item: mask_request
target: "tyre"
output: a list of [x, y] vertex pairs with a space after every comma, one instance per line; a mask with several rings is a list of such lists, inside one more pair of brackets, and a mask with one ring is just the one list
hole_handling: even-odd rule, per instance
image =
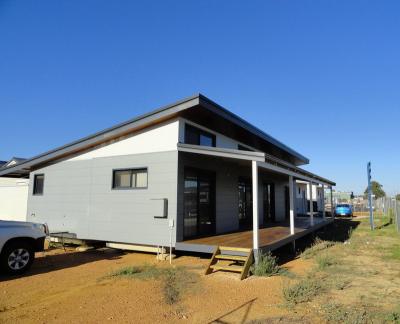
[[0, 259], [0, 268], [7, 273], [12, 274], [19, 274], [23, 273], [28, 270], [31, 266], [34, 260], [35, 255], [34, 253], [34, 249], [29, 243], [22, 241], [16, 241], [6, 245], [3, 249]]

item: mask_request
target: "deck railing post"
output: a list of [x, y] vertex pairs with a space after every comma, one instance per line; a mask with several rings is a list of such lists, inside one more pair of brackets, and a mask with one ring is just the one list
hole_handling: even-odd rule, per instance
[[290, 234], [293, 235], [295, 234], [294, 214], [294, 182], [293, 177], [291, 174], [289, 177], [289, 203], [290, 215], [289, 213], [290, 219]]
[[326, 185], [322, 184], [322, 213], [323, 219], [324, 221], [326, 217], [325, 202], [325, 186]]
[[252, 161], [252, 184], [253, 212], [253, 248], [254, 252], [255, 262], [258, 263], [258, 259], [259, 239], [259, 224], [258, 197], [258, 168], [257, 161]]
[[313, 202], [313, 182], [310, 181], [309, 183], [309, 187], [310, 205], [310, 223], [312, 227], [314, 224], [314, 219]]

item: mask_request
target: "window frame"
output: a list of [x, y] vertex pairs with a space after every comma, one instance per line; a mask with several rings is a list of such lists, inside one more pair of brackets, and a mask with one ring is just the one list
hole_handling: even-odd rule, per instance
[[239, 143], [238, 144], [237, 149], [241, 151], [249, 151], [253, 152], [256, 151], [252, 149]]
[[[37, 173], [39, 174], [34, 174], [33, 182], [33, 186], [32, 195], [35, 196], [43, 196], [44, 192], [44, 188], [45, 174], [43, 173]], [[37, 192], [37, 185], [36, 180], [38, 176], [42, 176], [43, 178], [42, 189], [40, 193]]]
[[[210, 132], [204, 130], [191, 124], [185, 123], [184, 139], [184, 143], [186, 144], [193, 145], [197, 145], [207, 147], [216, 147], [216, 135]], [[188, 129], [191, 129], [196, 136], [197, 142], [196, 144], [186, 142], [188, 137], [187, 135]], [[201, 145], [201, 135], [205, 136], [206, 137], [210, 137], [212, 141], [212, 146]]]
[[[148, 182], [149, 178], [148, 173], [148, 167], [139, 167], [137, 168], [124, 168], [112, 169], [111, 189], [114, 190], [137, 190], [148, 189]], [[116, 187], [115, 184], [115, 176], [117, 171], [130, 171], [130, 186], [128, 187]], [[133, 174], [142, 173], [139, 171], [145, 171], [147, 176], [146, 186], [142, 187], [132, 186], [132, 176]], [[135, 175], [135, 182], [137, 182], [136, 177]]]

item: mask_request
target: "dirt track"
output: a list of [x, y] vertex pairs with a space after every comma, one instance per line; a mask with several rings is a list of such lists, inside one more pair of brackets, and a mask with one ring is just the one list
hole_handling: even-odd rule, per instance
[[[170, 306], [164, 302], [161, 283], [157, 280], [144, 280], [107, 277], [111, 272], [128, 265], [135, 265], [157, 263], [154, 255], [139, 253], [122, 253], [111, 250], [84, 252], [76, 252], [71, 249], [66, 252], [59, 249], [39, 254], [31, 271], [21, 278], [0, 277], [0, 322], [7, 323], [49, 323], [53, 322], [70, 323], [96, 323], [108, 321], [138, 323], [175, 322], [205, 323], [217, 320], [232, 323], [241, 323], [248, 320], [287, 315], [287, 311], [280, 307], [282, 282], [285, 277], [259, 278], [253, 277], [240, 282], [237, 274], [217, 273], [205, 277], [201, 274], [208, 260], [184, 255], [174, 260], [174, 265], [186, 266], [200, 275], [199, 283], [194, 291], [184, 294], [180, 303]], [[302, 272], [310, 266], [304, 260], [296, 260], [284, 265], [294, 272]], [[162, 266], [168, 266], [168, 262], [157, 262]]]

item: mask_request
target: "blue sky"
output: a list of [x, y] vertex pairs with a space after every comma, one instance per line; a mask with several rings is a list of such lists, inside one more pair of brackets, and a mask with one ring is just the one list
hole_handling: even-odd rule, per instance
[[307, 169], [336, 181], [338, 190], [363, 191], [366, 185], [366, 161], [372, 160], [374, 178], [382, 183], [388, 193], [400, 192], [399, 151], [400, 103], [400, 41], [399, 1], [224, 1], [21, 1], [1, 0], [0, 5], [0, 94], [1, 128], [0, 159], [6, 160], [13, 156], [29, 157], [102, 129], [173, 101], [200, 92], [246, 119], [309, 158], [311, 162]]

